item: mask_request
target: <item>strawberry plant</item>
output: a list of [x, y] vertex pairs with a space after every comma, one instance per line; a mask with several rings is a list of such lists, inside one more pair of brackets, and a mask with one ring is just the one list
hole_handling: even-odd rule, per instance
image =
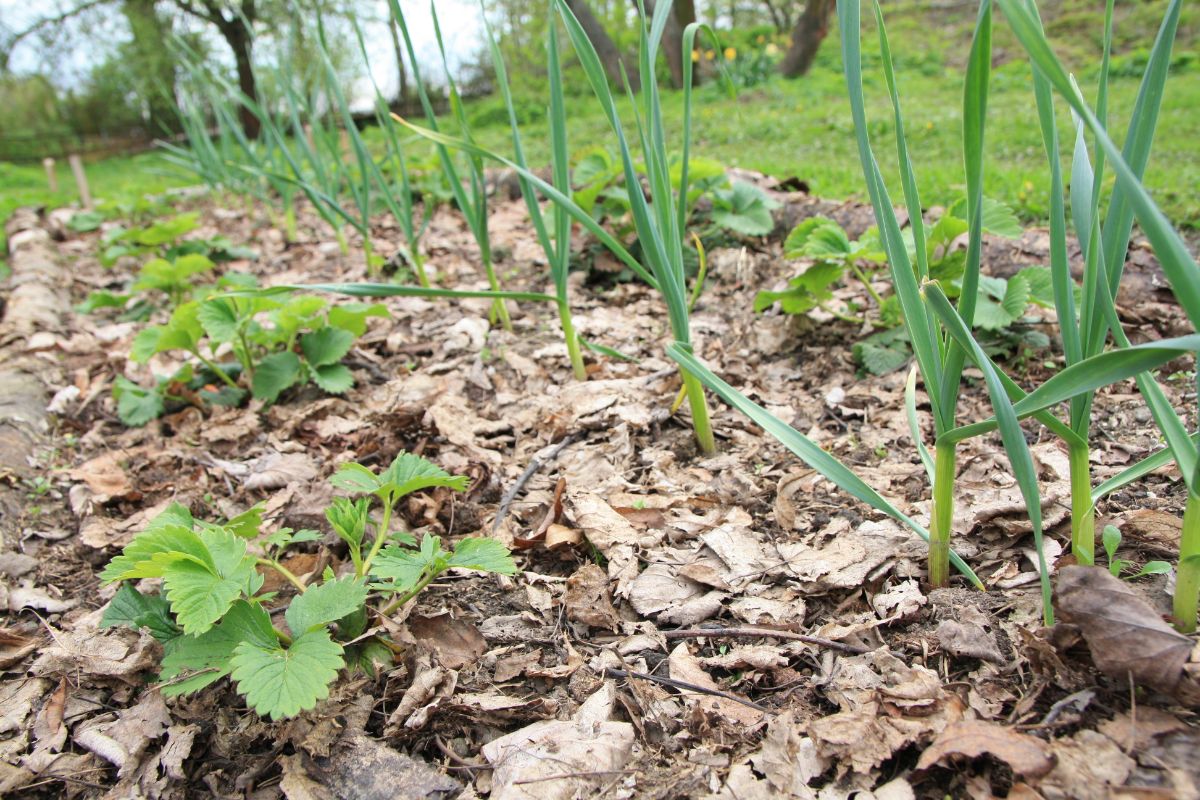
[[[330, 394], [341, 394], [353, 387], [354, 377], [342, 360], [365, 329], [367, 317], [388, 315], [382, 304], [349, 303], [333, 306], [318, 296], [222, 296], [189, 301], [177, 306], [165, 324], [145, 327], [134, 339], [130, 359], [142, 364], [158, 353], [183, 351], [200, 363], [195, 369], [190, 363], [151, 391], [124, 378], [113, 388], [119, 417], [128, 425], [142, 425], [161, 414], [173, 387], [198, 379], [201, 387], [216, 381], [223, 385], [220, 389], [198, 388], [195, 399], [221, 405], [237, 405], [249, 395], [272, 404], [284, 390], [311, 382]], [[218, 351], [232, 353], [235, 363], [217, 363]]]
[[[389, 664], [396, 644], [380, 635], [364, 637], [370, 614], [388, 615], [449, 569], [513, 574], [516, 568], [507, 549], [494, 539], [466, 538], [447, 551], [438, 536], [426, 535], [418, 542], [412, 533], [391, 531], [394, 505], [407, 494], [432, 487], [465, 490], [467, 478], [451, 475], [419, 456], [403, 452], [379, 475], [358, 464], [345, 465], [334, 477], [334, 485], [372, 496], [383, 505], [377, 521], [371, 514], [372, 497], [336, 500], [326, 513], [332, 528], [347, 546], [350, 560], [342, 571], [329, 568], [311, 584], [289, 571], [280, 557], [292, 545], [320, 538], [318, 532], [283, 529], [264, 536], [261, 505], [219, 525], [194, 519], [188, 509], [175, 503], [156, 518], [102, 571], [101, 580], [122, 584], [102, 617], [102, 627], [126, 626], [147, 631], [162, 644], [164, 653], [158, 678], [164, 696], [192, 693], [229, 676], [249, 706], [262, 716], [280, 720], [314, 707], [344, 668], [361, 668], [372, 673], [376, 664]], [[265, 570], [274, 570], [297, 591], [282, 603], [278, 592], [263, 592]], [[162, 581], [158, 591], [140, 591], [133, 583], [146, 578]]]

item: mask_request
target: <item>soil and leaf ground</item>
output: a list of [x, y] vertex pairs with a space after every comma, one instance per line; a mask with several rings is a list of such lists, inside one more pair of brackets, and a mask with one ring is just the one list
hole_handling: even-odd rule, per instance
[[[96, 291], [121, 289], [145, 260], [127, 257], [102, 267], [105, 229], [76, 233], [57, 212], [11, 244], [39, 240], [56, 272], [44, 296], [66, 302], [41, 311], [37, 330], [5, 331], [6, 360], [40, 379], [50, 403], [31, 410], [0, 397], [25, 422], [45, 420], [28, 463], [5, 462], [0, 593], [0, 786], [14, 797], [719, 797], [1200, 797], [1191, 640], [1158, 623], [1169, 608], [1167, 575], [1122, 580], [1069, 566], [1067, 454], [1033, 425], [1027, 428], [1040, 472], [1061, 623], [1042, 629], [1033, 542], [1023, 503], [997, 440], [976, 439], [962, 449], [954, 545], [989, 587], [928, 590], [922, 583], [925, 546], [910, 533], [838, 491], [734, 410], [714, 406], [718, 454], [699, 456], [684, 411], [671, 414], [679, 373], [662, 352], [669, 333], [661, 302], [645, 285], [617, 280], [601, 258], [572, 274], [574, 321], [583, 338], [629, 357], [588, 354], [588, 382], [574, 381], [552, 307], [511, 303], [512, 333], [488, 324], [489, 302], [389, 298], [342, 360], [355, 384], [337, 396], [310, 382], [231, 408], [184, 395], [141, 428], [121, 423], [111, 389], [121, 376], [147, 383], [147, 368], [128, 359], [141, 322], [119, 319], [120, 310], [70, 311]], [[206, 520], [229, 519], [262, 502], [267, 527], [321, 532], [284, 553], [283, 564], [300, 578], [348, 569], [347, 551], [325, 522], [333, 472], [350, 461], [381, 469], [406, 450], [470, 479], [467, 491], [415, 492], [399, 507], [404, 527], [420, 536], [492, 536], [512, 548], [519, 570], [514, 577], [451, 572], [380, 624], [401, 650], [393, 664], [343, 674], [317, 708], [280, 723], [260, 719], [225, 680], [189, 697], [165, 699], [152, 684], [162, 653], [151, 634], [99, 625], [117, 586], [102, 586], [98, 573], [153, 517], [175, 502]], [[864, 372], [852, 350], [871, 330], [815, 308], [806, 315], [753, 312], [757, 292], [785, 287], [798, 268], [783, 257], [783, 238], [799, 220], [823, 213], [858, 237], [873, 219], [869, 207], [820, 200], [758, 179], [780, 201], [775, 234], [710, 249], [708, 285], [693, 314], [696, 352], [723, 377], [848, 464], [907, 513], [926, 518], [926, 478], [904, 419], [905, 371]], [[360, 241], [344, 256], [314, 215], [300, 215], [307, 238], [290, 246], [255, 214], [196, 199], [178, 207], [200, 213], [192, 239], [225, 238], [240, 250], [215, 270], [253, 273], [263, 285], [365, 280]], [[1119, 528], [1125, 576], [1177, 552], [1184, 488], [1167, 468], [1102, 503], [1099, 524]], [[1130, 382], [1098, 395], [1094, 471], [1100, 480], [1161, 446], [1150, 415]], [[1133, 339], [1155, 339], [1188, 330], [1146, 245], [1135, 240], [1118, 304]], [[497, 191], [491, 227], [505, 288], [547, 292], [550, 279], [521, 202]], [[472, 238], [460, 215], [439, 209], [426, 238], [430, 268], [447, 287], [485, 288]], [[988, 239], [984, 270], [1000, 278], [1046, 260], [1047, 233], [1032, 229], [1016, 240]], [[1020, 346], [1007, 362], [1023, 384], [1036, 385], [1052, 368], [1056, 353]], [[374, 253], [395, 251], [400, 231], [381, 218], [373, 229]], [[989, 414], [979, 374], [967, 371], [971, 418]], [[1165, 380], [1177, 408], [1195, 407], [1192, 379]], [[834, 297], [867, 308], [867, 289], [849, 280]], [[1051, 312], [1038, 311], [1020, 325], [1053, 333]], [[270, 574], [282, 599], [292, 589]]]

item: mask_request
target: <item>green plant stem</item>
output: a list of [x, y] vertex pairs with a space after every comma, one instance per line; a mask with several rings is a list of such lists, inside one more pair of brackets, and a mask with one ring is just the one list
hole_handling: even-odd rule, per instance
[[431, 288], [430, 282], [424, 267], [424, 260], [419, 251], [414, 247], [409, 249], [409, 260], [418, 281], [418, 285], [424, 288]]
[[277, 627], [272, 627], [282, 645], [289, 646], [292, 644], [292, 637]]
[[272, 568], [302, 593], [306, 591], [306, 586], [296, 575], [276, 561], [264, 558], [257, 558], [256, 563], [260, 565]]
[[687, 395], [692, 415], [693, 427], [698, 445], [703, 454], [713, 454], [716, 450], [714, 436], [710, 421], [710, 416], [704, 391], [703, 385], [698, 379], [685, 369], [681, 368], [680, 372], [684, 389]]
[[1079, 564], [1092, 565], [1095, 559], [1095, 507], [1091, 497], [1091, 475], [1088, 446], [1069, 446], [1068, 451], [1071, 491], [1072, 521], [1072, 552]]
[[868, 278], [858, 265], [851, 259], [849, 266], [857, 278], [862, 284], [870, 296], [876, 304], [877, 308], [882, 309], [884, 302], [882, 298], [872, 286]]
[[1186, 633], [1195, 633], [1197, 622], [1197, 604], [1200, 593], [1200, 496], [1189, 491], [1183, 519], [1173, 609], [1177, 630]]
[[562, 302], [558, 306], [561, 325], [574, 375], [577, 380], [586, 381], [588, 377], [579, 346], [579, 340], [574, 327], [568, 303]]
[[192, 354], [207, 368], [215, 374], [227, 385], [235, 389], [239, 388], [237, 383], [223, 370], [214, 362], [200, 354], [197, 350], [191, 350]]
[[284, 213], [286, 242], [292, 243], [298, 240], [298, 232], [296, 215], [293, 201], [290, 196], [285, 199], [285, 208]]
[[931, 513], [928, 568], [930, 585], [935, 588], [947, 586], [949, 579], [949, 556], [954, 504], [954, 487], [956, 475], [956, 448], [954, 444], [938, 444], [935, 448], [935, 472]]
[[335, 225], [334, 228], [335, 237], [338, 244], [340, 253], [344, 256], [349, 253], [349, 246], [347, 238], [341, 225]]
[[363, 238], [363, 247], [365, 264], [368, 275], [373, 277], [377, 277], [378, 271], [377, 267], [372, 263], [373, 259], [373, 252], [372, 245], [370, 240], [369, 233], [364, 233]]
[[394, 612], [395, 610], [415, 597], [431, 583], [432, 583], [438, 574], [430, 572], [423, 577], [413, 588], [406, 592], [400, 594], [380, 609], [379, 614], [385, 617]]
[[254, 373], [254, 366], [248, 341], [246, 337], [246, 331], [244, 326], [239, 326], [238, 333], [238, 338], [241, 348], [239, 355], [242, 364], [248, 378], [253, 379]]
[[385, 502], [383, 514], [371, 548], [366, 559], [362, 562], [360, 570], [356, 577], [363, 577], [369, 574], [369, 569], [374, 559], [382, 547], [387, 537], [394, 503], [394, 499], [389, 497]]
[[[510, 317], [505, 302], [502, 298], [496, 298], [493, 302], [493, 323], [497, 318], [505, 330], [511, 332], [513, 329]], [[492, 291], [500, 291], [500, 285], [492, 262], [490, 256], [484, 258], [485, 271], [488, 280], [489, 286]]]

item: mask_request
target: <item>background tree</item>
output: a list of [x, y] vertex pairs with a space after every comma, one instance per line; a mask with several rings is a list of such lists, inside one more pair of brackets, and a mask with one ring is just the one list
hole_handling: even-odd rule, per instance
[[835, 5], [834, 0], [808, 0], [793, 30], [791, 44], [780, 66], [780, 72], [786, 77], [791, 78], [805, 75], [811, 67], [823, 40], [828, 32], [830, 19]]

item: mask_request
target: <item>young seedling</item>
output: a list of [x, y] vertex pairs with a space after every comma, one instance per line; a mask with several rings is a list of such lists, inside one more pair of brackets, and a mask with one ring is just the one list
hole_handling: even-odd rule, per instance
[[[1106, 525], [1103, 529], [1101, 538], [1103, 547], [1107, 556], [1109, 572], [1115, 577], [1122, 578], [1122, 573], [1128, 569], [1134, 566], [1132, 562], [1118, 558], [1116, 554], [1123, 538], [1120, 531], [1115, 525]], [[1164, 561], [1154, 560], [1145, 563], [1137, 572], [1131, 575], [1125, 576], [1125, 580], [1133, 580], [1150, 575], [1165, 574], [1171, 572], [1171, 565]]]
[[[279, 720], [315, 707], [343, 668], [360, 667], [371, 672], [375, 663], [389, 663], [397, 644], [379, 636], [365, 637], [370, 596], [375, 593], [385, 605], [382, 614], [411, 599], [448, 568], [513, 574], [516, 568], [506, 548], [492, 539], [467, 538], [446, 552], [437, 536], [425, 536], [417, 550], [411, 534], [388, 534], [392, 504], [407, 493], [434, 486], [464, 489], [466, 478], [451, 476], [414, 454], [402, 453], [381, 476], [363, 467], [340, 470], [341, 482], [372, 493], [387, 503], [368, 558], [361, 557], [364, 534], [371, 522], [368, 502], [340, 499], [326, 512], [334, 529], [350, 548], [355, 570], [338, 577], [331, 568], [307, 582], [284, 566], [279, 555], [290, 546], [319, 538], [316, 532], [283, 529], [264, 537], [261, 505], [220, 525], [195, 520], [186, 508], [175, 503], [155, 519], [102, 571], [102, 581], [123, 583], [102, 617], [101, 627], [124, 626], [146, 630], [164, 646], [159, 681], [163, 695], [175, 696], [198, 691], [228, 675], [257, 714]], [[264, 592], [264, 569], [276, 572], [297, 591], [282, 609], [277, 592]], [[161, 593], [141, 593], [133, 583], [146, 578], [162, 579]], [[271, 619], [281, 609], [286, 630]]]

